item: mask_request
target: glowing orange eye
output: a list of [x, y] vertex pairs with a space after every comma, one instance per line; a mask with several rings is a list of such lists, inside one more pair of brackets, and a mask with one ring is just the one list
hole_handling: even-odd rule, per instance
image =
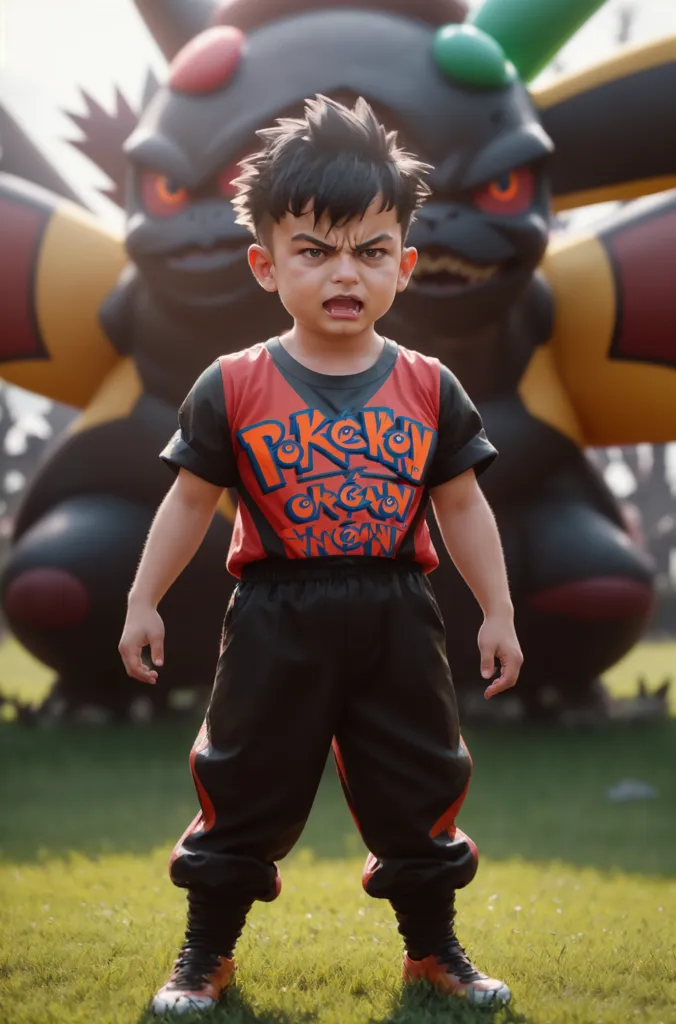
[[522, 213], [530, 207], [533, 199], [535, 180], [531, 168], [524, 167], [505, 174], [487, 184], [475, 190], [473, 197], [474, 204], [484, 212], [491, 214], [512, 215]]
[[512, 172], [495, 181], [490, 183], [488, 187], [491, 197], [496, 199], [501, 202], [509, 202], [513, 200], [518, 193], [519, 181], [517, 174]]
[[149, 213], [157, 217], [170, 217], [181, 211], [190, 201], [188, 190], [178, 186], [169, 178], [155, 171], [147, 171], [143, 174], [142, 183], [142, 191], [144, 204]]

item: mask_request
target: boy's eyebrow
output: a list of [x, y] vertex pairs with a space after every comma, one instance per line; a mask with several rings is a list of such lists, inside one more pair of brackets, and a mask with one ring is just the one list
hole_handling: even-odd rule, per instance
[[379, 235], [356, 246], [354, 251], [359, 251], [370, 248], [380, 242], [393, 240], [393, 236], [389, 232], [384, 232]]
[[292, 241], [306, 241], [311, 243], [318, 248], [319, 248], [332, 252], [337, 252], [337, 247], [329, 245], [328, 243], [309, 234], [303, 233], [298, 233], [292, 237]]
[[[336, 252], [338, 247], [330, 245], [324, 241], [306, 233], [298, 233], [292, 237], [292, 241], [305, 241], [310, 243], [317, 247], [330, 252]], [[393, 236], [389, 232], [384, 232], [379, 235], [355, 246], [353, 251], [358, 252], [372, 247], [380, 242], [393, 240]]]

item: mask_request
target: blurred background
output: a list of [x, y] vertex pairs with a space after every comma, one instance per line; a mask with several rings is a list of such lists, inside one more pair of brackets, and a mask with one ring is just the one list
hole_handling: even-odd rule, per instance
[[[121, 102], [139, 110], [149, 71], [161, 80], [167, 65], [131, 0], [59, 0], [59, 4], [5, 0], [0, 5], [0, 98], [10, 114], [83, 202], [107, 223], [123, 231], [123, 212], [103, 194], [112, 182], [70, 142], [82, 137], [65, 113], [86, 114], [82, 92], [110, 113]], [[657, 603], [646, 635], [657, 638], [674, 635], [676, 625], [676, 444], [592, 450], [588, 455], [601, 470], [609, 487], [623, 504], [657, 567]], [[25, 486], [51, 437], [66, 427], [76, 411], [0, 382], [0, 565], [4, 559], [12, 528], [12, 519]], [[646, 42], [676, 31], [676, 4], [671, 0], [608, 0], [532, 84], [537, 87], [564, 73], [587, 68], [629, 44]], [[618, 204], [610, 203], [580, 209], [557, 216], [554, 231], [561, 232], [603, 220]]]
[[[484, 969], [506, 975], [515, 992], [521, 1024], [665, 1024], [676, 1019], [676, 984], [673, 967], [676, 902], [676, 693], [645, 697], [676, 671], [676, 443], [588, 450], [587, 454], [624, 508], [632, 537], [652, 555], [657, 571], [657, 602], [642, 642], [606, 676], [612, 698], [632, 697], [601, 721], [549, 724], [518, 721], [468, 726], [463, 732], [474, 757], [474, 779], [460, 823], [479, 845], [482, 861], [478, 879], [460, 896], [461, 936]], [[141, 1024], [148, 1021], [147, 1001], [165, 976], [184, 926], [184, 898], [166, 879], [166, 864], [173, 844], [198, 809], [187, 757], [199, 720], [199, 708], [158, 723], [140, 708], [132, 721], [113, 722], [95, 709], [75, 720], [33, 719], [29, 708], [48, 691], [53, 674], [5, 634], [0, 641], [0, 1018], [4, 1024]], [[276, 1024], [431, 1024], [450, 1020], [447, 1005], [426, 996], [402, 997], [398, 983], [400, 948], [389, 908], [364, 896], [359, 883], [365, 849], [344, 804], [334, 771], [329, 765], [303, 838], [283, 866], [283, 899], [254, 909], [240, 946], [243, 968], [233, 1010], [218, 1011], [213, 1022]], [[102, 194], [112, 183], [76, 147], [80, 135], [72, 120], [98, 105], [106, 112], [125, 104], [138, 111], [150, 71], [161, 82], [167, 66], [131, 0], [0, 0], [0, 102], [79, 200], [112, 228], [123, 232], [123, 213]], [[45, 450], [73, 419], [76, 410], [0, 382], [0, 571], [6, 559], [18, 504]], [[609, 0], [562, 50], [534, 85], [592, 65], [628, 46], [676, 33], [676, 0]], [[615, 203], [558, 215], [554, 230], [562, 234], [607, 217]], [[458, 1024], [477, 1021], [465, 1007], [452, 1013]], [[3, 694], [19, 701], [2, 707]]]

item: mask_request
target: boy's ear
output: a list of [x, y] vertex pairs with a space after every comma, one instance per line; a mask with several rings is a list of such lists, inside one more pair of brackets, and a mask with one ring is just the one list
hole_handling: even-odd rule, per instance
[[251, 269], [258, 283], [268, 292], [277, 292], [277, 287], [275, 276], [275, 269], [274, 264], [270, 250], [265, 246], [257, 244], [252, 244], [248, 250], [248, 261]]
[[402, 292], [407, 286], [416, 265], [418, 258], [418, 251], [413, 247], [405, 247], [402, 251], [397, 284], [397, 292]]

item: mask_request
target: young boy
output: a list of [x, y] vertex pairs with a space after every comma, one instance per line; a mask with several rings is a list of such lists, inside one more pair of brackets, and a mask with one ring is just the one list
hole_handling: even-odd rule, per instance
[[[161, 455], [179, 474], [153, 522], [132, 590], [120, 650], [129, 675], [154, 684], [163, 658], [163, 626], [156, 606], [200, 546], [224, 487], [237, 487], [240, 502], [227, 564], [239, 581], [227, 610], [213, 694], [190, 760], [202, 811], [179, 840], [171, 859], [171, 880], [188, 891], [187, 936], [170, 978], [153, 1000], [155, 1012], [211, 1008], [234, 977], [233, 951], [253, 900], [273, 901], [282, 886], [276, 864], [297, 842], [309, 813], [332, 741], [343, 789], [369, 850], [362, 883], [370, 896], [390, 899], [406, 946], [404, 980], [426, 979], [445, 992], [479, 1003], [510, 1000], [508, 987], [475, 969], [454, 934], [454, 893], [476, 874], [477, 848], [454, 824], [468, 787], [472, 764], [460, 733], [441, 617], [426, 576], [438, 564], [424, 516], [430, 497], [447, 548], [486, 614], [479, 641], [483, 678], [501, 674], [485, 689], [486, 698], [514, 685], [522, 662], [496, 523], [475, 479], [497, 454], [485, 437], [478, 413], [453, 375], [437, 361], [399, 347], [373, 329], [411, 277], [417, 253], [404, 245], [409, 222], [427, 194], [427, 167], [400, 149], [361, 99], [352, 111], [322, 97], [307, 103], [305, 117], [259, 133], [264, 148], [244, 163], [235, 209], [257, 238], [249, 252], [250, 267], [264, 290], [277, 293], [294, 322], [287, 334], [217, 360], [195, 383], [179, 412], [180, 429]], [[143, 646], [150, 645], [153, 669], [140, 660]]]

